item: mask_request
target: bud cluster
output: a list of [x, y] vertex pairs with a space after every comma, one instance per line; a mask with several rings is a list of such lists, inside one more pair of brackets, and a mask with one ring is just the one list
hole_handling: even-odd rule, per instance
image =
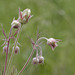
[[20, 8], [19, 11], [19, 18], [18, 19], [20, 23], [25, 24], [27, 23], [32, 16], [30, 15], [31, 11], [31, 10], [27, 8], [28, 9], [23, 10], [25, 11], [20, 11]]
[[[36, 42], [36, 45], [35, 42], [33, 48], [35, 45], [36, 49], [35, 47], [36, 51], [36, 57], [33, 58], [32, 63], [35, 64], [40, 64], [44, 63], [44, 57], [42, 55], [42, 49], [38, 43], [41, 39], [46, 39], [47, 40], [47, 44], [50, 46], [53, 51], [54, 51], [54, 49], [58, 46], [57, 43], [57, 42], [62, 41], [57, 39], [51, 38], [49, 38], [49, 39], [45, 37], [43, 37], [39, 38]], [[37, 47], [39, 47], [40, 53], [38, 57], [38, 51]], [[34, 40], [32, 43], [33, 45]]]
[[37, 56], [39, 57], [34, 57], [32, 61], [33, 64], [43, 64], [44, 62], [44, 57], [42, 56]]
[[[26, 24], [32, 16], [30, 14], [31, 13], [31, 10], [27, 8], [27, 9], [25, 9], [24, 11], [20, 11], [20, 9], [19, 9], [19, 16], [17, 20], [15, 20], [15, 18], [13, 20], [11, 24], [11, 28], [14, 28], [17, 29], [21, 27], [22, 24]], [[5, 41], [3, 45], [6, 45], [3, 47], [3, 52], [6, 52], [7, 51], [7, 43], [6, 43], [6, 40], [8, 42], [10, 40], [10, 38], [14, 40], [15, 40], [14, 37], [17, 34], [18, 30], [16, 32], [14, 35], [11, 36], [11, 31], [10, 31], [10, 37], [7, 39], [6, 35], [2, 26], [2, 30], [5, 37], [5, 40], [4, 40]], [[17, 54], [20, 51], [20, 48], [17, 45], [15, 49], [15, 54]], [[11, 29], [12, 30], [12, 29]], [[14, 47], [13, 48], [14, 48]]]
[[[2, 26], [2, 30], [5, 37], [4, 41], [5, 41], [3, 45], [5, 45], [3, 48], [3, 52], [7, 52], [8, 50], [6, 49], [9, 49], [7, 45], [9, 43], [7, 42], [11, 40], [9, 39], [13, 39], [15, 42], [15, 36], [18, 32], [20, 27], [22, 26], [20, 25], [26, 24], [32, 16], [29, 14], [31, 14], [31, 10], [27, 8], [28, 9], [23, 10], [25, 11], [20, 11], [20, 8], [19, 11], [19, 16], [17, 20], [15, 20], [15, 17], [13, 20], [11, 24], [11, 28], [8, 40], [7, 37], [5, 33], [2, 25], [0, 26]], [[15, 49], [15, 54], [17, 54], [20, 50], [20, 49], [17, 45]], [[12, 27], [13, 28], [17, 29], [16, 33], [13, 35], [12, 31]], [[12, 36], [11, 34], [12, 32]], [[13, 48], [14, 50], [14, 47]]]
[[20, 8], [19, 10], [19, 18], [16, 20], [14, 19], [11, 24], [13, 28], [18, 28], [22, 25], [20, 24], [26, 24], [32, 16], [30, 15], [31, 11], [30, 9], [25, 9], [24, 11], [20, 11]]
[[[34, 49], [36, 50], [36, 57], [33, 58], [32, 62], [33, 64], [43, 64], [44, 63], [44, 57], [42, 56], [42, 48], [39, 45], [36, 45], [35, 43], [33, 47]], [[38, 54], [38, 50], [40, 50], [40, 53]], [[36, 47], [35, 49], [34, 47]], [[38, 48], [39, 48], [39, 49]]]

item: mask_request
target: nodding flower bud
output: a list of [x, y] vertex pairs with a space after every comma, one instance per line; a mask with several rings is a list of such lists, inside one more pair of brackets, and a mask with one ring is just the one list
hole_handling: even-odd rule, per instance
[[25, 9], [22, 13], [23, 16], [27, 15], [28, 17], [30, 15], [31, 11], [31, 10], [27, 8], [28, 9]]
[[33, 64], [39, 64], [39, 59], [35, 57], [34, 57], [32, 61]]
[[19, 18], [18, 19], [20, 23], [25, 24], [27, 23], [32, 16], [30, 15], [31, 11], [30, 9], [25, 9], [22, 13], [19, 8]]
[[53, 52], [54, 50], [58, 45], [57, 44], [57, 42], [62, 41], [57, 39], [51, 38], [47, 40], [47, 44], [52, 48]]
[[[13, 53], [17, 54], [18, 54], [18, 53], [20, 50], [21, 49], [17, 46], [16, 45], [15, 52]], [[14, 50], [14, 47], [13, 48]]]
[[44, 62], [44, 57], [42, 56], [38, 56], [39, 62], [39, 64], [43, 64]]
[[20, 27], [21, 24], [20, 24], [18, 20], [13, 20], [11, 24], [13, 28], [17, 28], [16, 29]]
[[5, 52], [5, 54], [7, 50], [7, 46], [6, 44], [3, 48], [3, 52]]

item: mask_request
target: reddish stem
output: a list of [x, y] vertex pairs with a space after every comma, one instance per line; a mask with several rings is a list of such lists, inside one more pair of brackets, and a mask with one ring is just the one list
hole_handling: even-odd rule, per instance
[[18, 32], [18, 28], [17, 30], [14, 35], [15, 36]]
[[2, 25], [1, 24], [2, 28], [2, 31], [7, 41], [7, 38]]
[[19, 10], [19, 17], [23, 20], [22, 16], [22, 12], [20, 11], [20, 7]]
[[35, 50], [35, 49], [34, 47], [27, 61], [21, 70], [18, 74], [19, 75], [21, 74], [24, 69], [25, 69], [29, 62]]
[[6, 56], [5, 63], [4, 74], [5, 75], [7, 62], [8, 56], [8, 52], [10, 40], [11, 33], [12, 31], [12, 26], [10, 30], [9, 37], [7, 47]]
[[7, 62], [8, 54], [9, 44], [10, 40], [9, 38], [8, 42], [6, 54], [5, 66], [4, 71], [4, 75], [5, 75], [6, 69]]

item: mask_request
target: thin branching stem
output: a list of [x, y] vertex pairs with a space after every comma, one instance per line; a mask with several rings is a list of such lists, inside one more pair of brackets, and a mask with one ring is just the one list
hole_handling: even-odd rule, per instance
[[36, 45], [41, 39], [46, 39], [47, 41], [47, 38], [46, 37], [43, 37], [39, 38], [36, 42], [36, 44], [35, 43], [32, 51], [27, 61], [21, 70], [17, 75], [21, 75], [21, 74], [28, 64], [33, 54], [36, 47]]
[[15, 36], [18, 32], [18, 28], [17, 30], [14, 35]]
[[27, 61], [24, 65], [22, 69], [21, 70], [17, 75], [21, 75], [21, 74], [28, 64], [35, 50], [35, 49], [34, 47]]
[[[5, 65], [4, 71], [4, 75], [5, 75], [7, 63], [8, 55], [9, 46], [10, 40], [11, 39], [8, 39], [7, 49], [6, 54]], [[9, 37], [10, 38], [12, 30], [12, 27], [11, 27], [9, 35]]]
[[39, 57], [40, 56], [42, 56], [42, 48], [38, 45], [35, 46], [38, 47], [40, 51]]
[[3, 26], [1, 23], [2, 29], [2, 31], [7, 41], [7, 37], [4, 31]]
[[8, 70], [11, 70], [11, 66], [14, 55], [14, 52], [17, 45], [18, 40], [21, 27], [20, 25], [20, 28], [18, 30], [17, 37], [15, 41], [14, 48], [12, 51], [12, 53], [10, 57], [7, 69], [6, 74], [6, 75], [10, 75], [10, 71]]
[[42, 37], [38, 39], [35, 44], [37, 45], [39, 42], [39, 41], [43, 39], [48, 40], [48, 38], [44, 37]]

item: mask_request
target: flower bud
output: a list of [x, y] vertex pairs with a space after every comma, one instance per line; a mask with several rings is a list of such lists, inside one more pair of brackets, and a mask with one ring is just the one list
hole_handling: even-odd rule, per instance
[[57, 42], [62, 41], [57, 39], [51, 38], [47, 40], [47, 44], [52, 48], [53, 52], [54, 50], [58, 45], [57, 44]]
[[28, 9], [25, 9], [22, 13], [23, 18], [25, 15], [29, 16], [31, 12], [31, 10], [27, 8]]
[[7, 49], [7, 45], [3, 47], [3, 52], [5, 52], [6, 54]]
[[39, 63], [39, 59], [35, 57], [34, 57], [32, 61], [33, 64], [38, 64]]
[[13, 20], [11, 24], [13, 28], [17, 28], [16, 29], [20, 27], [21, 24], [20, 24], [18, 20]]
[[27, 23], [32, 16], [30, 15], [31, 11], [30, 9], [25, 9], [22, 13], [19, 8], [19, 19], [18, 19], [20, 23], [25, 24]]
[[[16, 45], [15, 52], [13, 53], [17, 54], [18, 54], [18, 53], [20, 50], [21, 49], [17, 46]], [[14, 47], [13, 48], [14, 50]]]
[[39, 60], [39, 64], [43, 64], [44, 62], [44, 57], [43, 56], [39, 56], [38, 58]]

